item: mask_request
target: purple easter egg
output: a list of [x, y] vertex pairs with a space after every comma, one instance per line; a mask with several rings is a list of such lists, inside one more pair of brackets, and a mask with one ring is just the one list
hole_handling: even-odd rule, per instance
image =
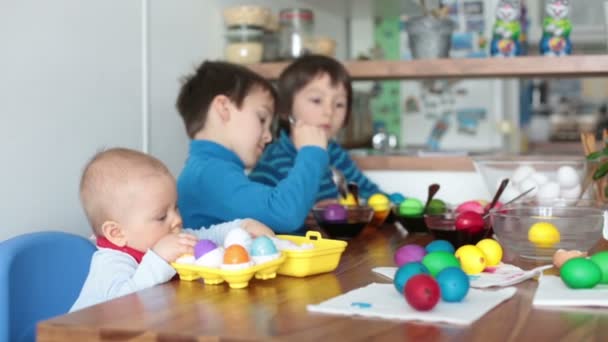
[[397, 266], [400, 267], [406, 263], [415, 262], [421, 262], [426, 254], [426, 250], [421, 246], [414, 244], [409, 244], [401, 247], [397, 250], [394, 256], [394, 260]]
[[209, 252], [217, 248], [217, 246], [213, 241], [205, 239], [198, 241], [194, 248], [194, 255], [196, 259], [197, 259]]
[[323, 218], [327, 221], [335, 222], [338, 221], [346, 221], [348, 216], [347, 211], [342, 205], [338, 204], [329, 204], [325, 209], [323, 214]]

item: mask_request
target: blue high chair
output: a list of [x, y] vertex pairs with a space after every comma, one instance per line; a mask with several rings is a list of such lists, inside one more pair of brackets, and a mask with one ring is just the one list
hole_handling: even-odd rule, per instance
[[9, 341], [34, 341], [36, 334], [36, 323], [55, 316], [67, 313], [77, 298], [88, 273], [92, 255], [97, 249], [90, 241], [83, 237], [63, 232], [48, 231], [25, 234], [0, 242], [0, 342]]

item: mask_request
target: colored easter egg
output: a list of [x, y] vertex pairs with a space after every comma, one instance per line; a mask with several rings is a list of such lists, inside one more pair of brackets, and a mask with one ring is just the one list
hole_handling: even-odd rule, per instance
[[455, 223], [455, 228], [458, 230], [466, 230], [473, 234], [483, 230], [485, 223], [481, 214], [476, 212], [468, 211], [467, 212], [463, 212], [457, 215]]
[[194, 257], [197, 259], [211, 251], [217, 248], [217, 245], [212, 241], [207, 239], [203, 239], [198, 241], [196, 245], [194, 247]]
[[443, 214], [446, 210], [446, 206], [445, 202], [439, 199], [432, 199], [427, 209], [427, 213], [432, 215], [436, 215]]
[[455, 253], [455, 257], [459, 260], [462, 270], [469, 275], [473, 275], [481, 273], [485, 268], [487, 264], [486, 257], [482, 251], [477, 247], [473, 245], [465, 245], [458, 248]]
[[479, 241], [476, 245], [483, 253], [486, 257], [486, 266], [495, 266], [499, 265], [502, 259], [503, 254], [503, 250], [500, 244], [496, 240], [492, 239], [484, 239]]
[[220, 267], [223, 263], [224, 254], [224, 250], [221, 246], [215, 249], [208, 252], [197, 259], [196, 258], [195, 264], [199, 266], [214, 268]]
[[381, 193], [376, 193], [369, 197], [367, 203], [373, 210], [377, 212], [380, 211], [385, 211], [389, 209], [390, 207], [390, 203], [389, 198], [385, 195]]
[[591, 256], [590, 260], [592, 261], [600, 268], [602, 275], [600, 282], [600, 283], [604, 284], [608, 284], [608, 251], [602, 251]]
[[251, 247], [251, 256], [264, 256], [273, 255], [279, 253], [275, 245], [269, 237], [265, 236], [259, 236], [253, 240]]
[[419, 200], [415, 198], [408, 198], [400, 204], [399, 209], [399, 214], [402, 216], [412, 217], [419, 216], [423, 213], [424, 207], [423, 203]]
[[346, 198], [340, 198], [339, 200], [339, 204], [346, 206], [356, 206], [357, 204], [357, 203], [353, 194], [352, 193], [348, 193]]
[[225, 250], [223, 263], [229, 265], [233, 264], [237, 264], [248, 263], [250, 260], [248, 253], [243, 246], [236, 244], [228, 246]]
[[436, 279], [439, 285], [442, 299], [447, 302], [460, 302], [465, 298], [469, 290], [470, 286], [469, 278], [461, 268], [455, 267], [450, 267], [443, 270], [437, 275]]
[[602, 272], [599, 266], [594, 262], [585, 258], [573, 258], [564, 263], [560, 269], [560, 277], [567, 286], [573, 289], [590, 289], [597, 285], [602, 280]]
[[403, 194], [396, 192], [398, 193], [393, 193], [389, 195], [389, 199], [392, 203], [396, 205], [400, 205], [404, 200], [405, 202], [406, 197], [402, 195]]
[[348, 216], [347, 209], [342, 205], [333, 203], [326, 206], [323, 212], [323, 217], [325, 221], [332, 222], [342, 222], [347, 220]]
[[542, 248], [551, 248], [556, 244], [560, 242], [560, 233], [558, 229], [552, 224], [547, 222], [537, 222], [531, 226], [528, 232], [528, 240], [536, 246]]
[[393, 281], [394, 285], [398, 292], [403, 294], [405, 285], [410, 278], [418, 274], [429, 274], [428, 270], [422, 263], [418, 262], [412, 262], [402, 265], [404, 266], [399, 267], [395, 274]]
[[395, 264], [399, 267], [407, 263], [412, 262], [419, 262], [423, 259], [426, 254], [426, 250], [422, 247], [418, 245], [414, 244], [408, 244], [401, 247], [395, 252], [394, 257]]
[[483, 214], [484, 212], [484, 205], [481, 204], [477, 201], [468, 201], [460, 204], [455, 210], [457, 214], [463, 213], [466, 212], [474, 212], [479, 214]]
[[248, 232], [241, 228], [236, 228], [229, 231], [226, 235], [224, 242], [224, 247], [226, 248], [234, 244], [243, 246], [248, 251], [250, 247], [252, 242], [252, 237]]
[[409, 305], [415, 309], [421, 311], [429, 311], [437, 304], [440, 298], [440, 289], [437, 281], [430, 276], [425, 274], [414, 275], [406, 284], [404, 291], [404, 296]]
[[440, 271], [446, 268], [451, 267], [460, 267], [460, 263], [456, 257], [452, 253], [444, 252], [433, 252], [428, 254], [423, 258], [422, 262], [424, 266], [428, 269], [430, 273], [433, 277], [437, 275]]
[[454, 246], [448, 241], [444, 240], [435, 240], [426, 245], [425, 249], [427, 253], [437, 252], [441, 251], [442, 252], [447, 252], [452, 254], [456, 251], [455, 250]]

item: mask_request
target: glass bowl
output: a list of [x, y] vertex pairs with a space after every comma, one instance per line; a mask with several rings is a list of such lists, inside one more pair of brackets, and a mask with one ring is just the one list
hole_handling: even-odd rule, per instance
[[313, 208], [313, 215], [317, 223], [330, 238], [335, 239], [340, 239], [345, 240], [353, 238], [360, 234], [363, 229], [371, 222], [374, 212], [372, 208], [368, 206], [343, 206], [346, 210], [347, 216], [345, 220], [326, 220], [326, 211], [328, 207], [317, 207]]
[[[568, 198], [575, 199], [579, 198], [583, 181], [589, 164], [583, 156], [516, 156], [499, 155], [495, 156], [477, 156], [472, 159], [478, 172], [482, 177], [489, 193], [494, 195], [502, 179], [509, 178], [510, 182], [499, 200], [504, 203], [510, 201], [521, 193], [533, 187], [536, 188], [526, 196], [525, 200], [551, 201], [555, 198]], [[588, 197], [592, 194], [588, 194], [584, 197]]]
[[[557, 199], [548, 204], [535, 202], [511, 204], [499, 209], [494, 209], [490, 211], [491, 222], [497, 238], [505, 249], [523, 258], [538, 260], [550, 260], [557, 249], [588, 251], [595, 245], [602, 236], [606, 218], [606, 204], [598, 201], [590, 200], [573, 200]], [[542, 223], [538, 225], [533, 228], [536, 223]]]
[[451, 210], [441, 214], [425, 214], [424, 219], [426, 226], [435, 239], [447, 240], [456, 248], [469, 244], [475, 244], [486, 237], [490, 237], [489, 228], [490, 230], [490, 221], [489, 216], [484, 220], [485, 224], [482, 230], [473, 232], [469, 230], [458, 230], [455, 225], [456, 217], [455, 213]]

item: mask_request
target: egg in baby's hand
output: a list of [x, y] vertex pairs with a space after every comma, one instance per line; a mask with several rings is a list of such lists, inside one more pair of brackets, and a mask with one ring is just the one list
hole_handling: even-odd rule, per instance
[[241, 228], [236, 228], [229, 231], [224, 240], [224, 247], [227, 248], [232, 245], [239, 245], [243, 247], [249, 252], [252, 242], [252, 237], [248, 232]]
[[195, 264], [204, 267], [219, 268], [222, 263], [224, 251], [223, 248], [217, 246], [213, 241], [204, 239], [199, 241], [194, 248], [194, 256], [196, 259]]
[[255, 264], [260, 264], [274, 260], [280, 257], [280, 254], [277, 248], [270, 238], [266, 236], [260, 236], [253, 240], [251, 247], [251, 256]]
[[175, 260], [175, 263], [180, 264], [194, 264], [196, 259], [195, 259], [194, 255], [190, 254], [184, 254]]
[[247, 251], [244, 247], [238, 244], [234, 244], [229, 246], [225, 249], [223, 260], [223, 264], [221, 265], [221, 269], [228, 270], [240, 270], [245, 269], [252, 266], [253, 264]]

